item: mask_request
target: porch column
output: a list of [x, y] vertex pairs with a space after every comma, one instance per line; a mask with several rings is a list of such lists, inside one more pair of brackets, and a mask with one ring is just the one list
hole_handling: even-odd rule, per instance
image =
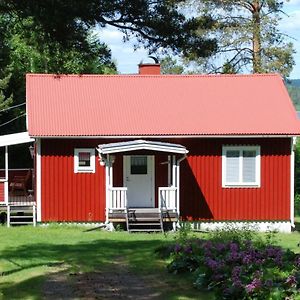
[[109, 213], [109, 209], [111, 206], [111, 189], [113, 185], [113, 167], [112, 169], [113, 162], [112, 162], [109, 154], [107, 154], [107, 157], [105, 163], [105, 169], [106, 187], [106, 222], [108, 222]]
[[5, 146], [5, 174], [4, 191], [4, 200], [6, 205], [8, 205], [9, 201], [8, 200], [8, 187], [9, 189], [8, 182], [8, 146]]
[[180, 161], [177, 161], [176, 164], [176, 204], [177, 214], [179, 218], [180, 212]]
[[171, 180], [171, 171], [172, 173], [171, 169], [172, 171], [171, 157], [172, 156], [168, 155], [168, 186], [170, 187], [172, 183]]
[[175, 191], [175, 196], [174, 194], [175, 200], [174, 198], [176, 209], [177, 214], [178, 212], [178, 185], [177, 187], [178, 182], [177, 177], [178, 177], [177, 164], [176, 159], [176, 155], [173, 155], [172, 158], [172, 188], [173, 186], [176, 190]]

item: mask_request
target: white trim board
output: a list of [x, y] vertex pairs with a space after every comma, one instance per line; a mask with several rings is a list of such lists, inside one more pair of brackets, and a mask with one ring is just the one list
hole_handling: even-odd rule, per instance
[[36, 162], [36, 200], [37, 218], [36, 222], [41, 222], [42, 209], [41, 190], [41, 184], [42, 180], [41, 178], [42, 174], [41, 157], [41, 139], [37, 139], [36, 142], [36, 158], [35, 156]]
[[[222, 188], [244, 188], [242, 187], [251, 188], [260, 188], [261, 178], [260, 174], [261, 172], [261, 150], [259, 145], [248, 146], [246, 145], [223, 145], [222, 148]], [[243, 181], [243, 170], [244, 164], [243, 160], [244, 156], [243, 155], [243, 151], [256, 151], [255, 162], [255, 182], [247, 182]], [[236, 182], [226, 182], [227, 162], [227, 155], [226, 155], [228, 151], [238, 151], [239, 153], [238, 161], [239, 171], [238, 169], [239, 180]]]
[[5, 146], [15, 145], [27, 143], [32, 142], [34, 142], [34, 138], [30, 137], [28, 133], [29, 132], [20, 132], [22, 133], [17, 133], [5, 135], [0, 136], [0, 147]]
[[[216, 221], [208, 222], [190, 221], [192, 222], [185, 222], [190, 224], [193, 230], [199, 230], [208, 231], [221, 230], [232, 229], [232, 228], [240, 230], [247, 229], [260, 232], [269, 232], [276, 231], [284, 233], [291, 233], [291, 222], [287, 221], [256, 221], [258, 222], [252, 221], [236, 221], [220, 222]], [[180, 222], [181, 226], [184, 226], [184, 222]]]
[[110, 135], [104, 136], [106, 135], [84, 136], [80, 135], [76, 136], [72, 135], [73, 136], [32, 136], [33, 138], [58, 139], [138, 139], [149, 138], [153, 139], [174, 138], [273, 138], [284, 138], [299, 137], [300, 133], [298, 134], [260, 134], [262, 135], [257, 134], [251, 135], [252, 134], [238, 135], [198, 135], [160, 135]]
[[177, 144], [162, 142], [158, 141], [138, 140], [134, 140], [132, 141], [120, 142], [116, 143], [112, 143], [102, 144], [98, 145], [97, 150], [100, 154], [108, 154], [124, 152], [142, 150], [146, 150], [162, 152], [182, 154], [187, 154], [188, 152], [185, 146]]

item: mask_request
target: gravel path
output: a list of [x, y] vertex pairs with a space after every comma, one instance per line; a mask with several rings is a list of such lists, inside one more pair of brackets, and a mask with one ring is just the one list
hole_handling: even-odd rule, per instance
[[139, 276], [130, 271], [127, 266], [119, 262], [114, 262], [108, 270], [104, 271], [98, 271], [80, 274], [69, 274], [65, 272], [50, 274], [43, 286], [43, 299], [47, 300], [74, 299], [137, 299], [141, 300], [162, 299], [161, 295], [151, 285], [151, 280], [147, 280], [147, 278]]

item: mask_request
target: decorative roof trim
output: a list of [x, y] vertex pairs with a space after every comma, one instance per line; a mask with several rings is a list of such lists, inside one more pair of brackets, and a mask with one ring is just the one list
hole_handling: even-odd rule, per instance
[[116, 143], [100, 144], [97, 149], [100, 154], [107, 154], [125, 152], [141, 150], [148, 150], [153, 151], [173, 153], [182, 154], [187, 154], [188, 150], [183, 146], [179, 144], [175, 144], [162, 142], [142, 140], [133, 140], [135, 141], [120, 142]]

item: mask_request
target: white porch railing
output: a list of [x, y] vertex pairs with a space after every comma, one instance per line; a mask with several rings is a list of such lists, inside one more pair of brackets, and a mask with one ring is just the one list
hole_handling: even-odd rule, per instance
[[109, 188], [110, 197], [109, 198], [109, 209], [112, 210], [124, 209], [125, 210], [127, 206], [127, 187], [113, 187]]
[[177, 188], [175, 187], [160, 187], [158, 188], [159, 194], [159, 201], [160, 209], [165, 209], [177, 211], [178, 210], [177, 199]]

